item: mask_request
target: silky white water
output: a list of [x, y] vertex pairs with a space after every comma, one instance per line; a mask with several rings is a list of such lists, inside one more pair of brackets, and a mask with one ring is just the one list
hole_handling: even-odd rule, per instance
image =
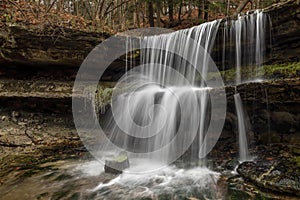
[[[209, 114], [207, 111], [209, 107], [209, 92], [211, 88], [207, 86], [204, 80], [211, 68], [213, 62], [209, 54], [214, 44], [215, 37], [217, 33], [220, 21], [213, 21], [193, 28], [162, 35], [145, 37], [141, 39], [141, 61], [144, 66], [130, 70], [121, 78], [115, 88], [120, 92], [114, 96], [112, 103], [112, 111], [115, 123], [109, 128], [111, 131], [110, 140], [119, 147], [133, 153], [140, 154], [142, 158], [146, 158], [150, 162], [158, 162], [167, 164], [178, 159], [194, 143], [191, 154], [195, 162], [200, 158], [204, 158], [207, 153], [206, 148], [199, 148], [200, 145], [204, 146], [205, 130], [209, 121]], [[196, 42], [200, 48], [194, 48]], [[139, 155], [131, 157], [141, 157]], [[178, 55], [184, 55], [182, 58]], [[147, 155], [148, 151], [152, 153]]]
[[[212, 171], [208, 169], [199, 167], [191, 169], [180, 169], [173, 166], [170, 166], [159, 171], [148, 174], [140, 174], [138, 175], [126, 172], [118, 176], [106, 183], [101, 183], [96, 187], [90, 191], [92, 192], [98, 191], [96, 197], [100, 199], [104, 198], [121, 199], [137, 199], [146, 198], [159, 199], [163, 197], [167, 199], [181, 199], [187, 196], [191, 196], [208, 199], [216, 199], [225, 194], [218, 194], [217, 183], [220, 174]], [[112, 189], [107, 192], [109, 187]]]
[[[211, 80], [211, 76], [219, 73], [211, 56], [217, 48], [221, 48], [221, 62], [223, 69], [232, 68], [236, 69], [234, 84], [238, 85], [246, 81], [253, 80], [258, 77], [265, 51], [265, 34], [263, 30], [266, 25], [266, 16], [262, 13], [257, 11], [250, 15], [239, 16], [237, 20], [228, 20], [223, 23], [219, 20], [202, 24], [192, 28], [165, 34], [143, 37], [133, 41], [128, 37], [126, 43], [126, 57], [136, 50], [140, 50], [140, 66], [134, 67], [133, 58], [127, 59], [126, 67], [126, 74], [120, 78], [114, 89], [110, 112], [105, 120], [108, 142], [99, 147], [92, 142], [91, 149], [102, 153], [95, 156], [103, 161], [108, 157], [113, 157], [123, 151], [127, 151], [130, 164], [128, 169], [119, 169], [124, 172], [107, 182], [102, 182], [97, 186], [90, 189], [92, 193], [96, 193], [98, 198], [114, 198], [151, 197], [156, 198], [161, 194], [171, 194], [170, 198], [182, 194], [186, 197], [195, 196], [206, 199], [216, 199], [216, 191], [219, 174], [206, 169], [206, 157], [213, 147], [218, 139], [223, 127], [226, 111], [226, 98], [213, 110], [213, 106], [217, 101], [211, 98], [216, 94], [222, 96], [218, 89], [224, 87], [223, 81]], [[245, 161], [250, 159], [244, 109], [238, 93], [234, 97], [238, 121], [238, 127], [239, 161]], [[248, 67], [252, 73], [250, 78], [243, 74], [243, 67]], [[220, 124], [221, 129], [210, 129], [212, 123]], [[91, 167], [87, 166], [84, 174], [98, 174], [89, 171]], [[217, 37], [221, 35], [223, 44], [216, 44]], [[139, 48], [132, 49], [139, 42]], [[209, 136], [209, 130], [214, 134]]]
[[235, 94], [234, 97], [235, 104], [238, 121], [238, 125], [239, 141], [238, 140], [239, 146], [239, 161], [242, 162], [249, 160], [250, 160], [250, 157], [248, 147], [247, 130], [245, 120], [244, 107], [243, 109], [242, 101], [240, 95], [241, 94]]
[[[198, 26], [166, 34], [143, 37], [139, 40], [140, 44], [141, 66], [133, 68], [130, 63], [125, 65], [127, 72], [117, 83], [112, 101], [112, 119], [108, 127], [109, 132], [107, 136], [112, 143], [118, 147], [119, 151], [126, 150], [129, 154], [130, 159], [143, 159], [150, 164], [157, 162], [167, 165], [181, 158], [191, 163], [198, 163], [199, 159], [205, 165], [205, 159], [212, 147], [212, 138], [208, 139], [207, 132], [211, 123], [211, 117], [220, 117], [210, 111], [212, 106], [211, 93], [217, 87], [208, 87], [208, 79], [210, 74], [218, 72], [212, 70], [214, 63], [210, 55], [215, 47], [215, 41], [221, 27], [223, 31], [223, 48], [221, 57], [223, 57], [223, 65], [229, 64], [236, 69], [235, 85], [243, 82], [256, 79], [260, 74], [259, 70], [262, 63], [266, 47], [264, 42], [265, 38], [264, 28], [266, 27], [267, 19], [266, 15], [258, 10], [252, 14], [243, 16], [239, 15], [237, 20], [229, 20], [223, 23], [219, 20], [202, 24]], [[237, 109], [240, 159], [247, 160], [249, 156], [242, 103], [239, 94], [234, 96]], [[126, 37], [126, 50], [130, 52], [134, 51], [132, 47], [134, 42]], [[252, 74], [250, 78], [243, 75], [242, 70], [245, 66], [251, 68]], [[214, 86], [222, 87], [222, 83]], [[189, 150], [188, 154], [184, 153]]]
[[[226, 68], [235, 66], [236, 71], [235, 80], [235, 84], [238, 85], [244, 82], [249, 81], [254, 81], [258, 79], [262, 79], [263, 69], [261, 68], [267, 50], [266, 35], [267, 31], [268, 33], [269, 20], [268, 16], [262, 11], [257, 10], [252, 14], [243, 15], [241, 14], [239, 15], [237, 20], [229, 20], [224, 23], [223, 36], [223, 46], [222, 59], [223, 57], [222, 65], [222, 69]], [[242, 73], [243, 68], [247, 68], [247, 73]]]

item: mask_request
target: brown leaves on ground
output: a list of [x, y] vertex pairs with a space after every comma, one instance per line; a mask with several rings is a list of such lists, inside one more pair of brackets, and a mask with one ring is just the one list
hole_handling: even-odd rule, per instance
[[112, 31], [107, 28], [100, 27], [93, 23], [92, 21], [84, 19], [83, 17], [70, 14], [66, 12], [60, 11], [50, 6], [40, 5], [36, 2], [32, 2], [27, 0], [2, 0], [0, 3], [0, 28], [3, 28], [7, 25], [20, 24], [38, 26], [41, 28], [46, 27], [55, 28], [59, 27], [63, 28], [67, 28], [85, 31], [104, 32], [110, 33]]

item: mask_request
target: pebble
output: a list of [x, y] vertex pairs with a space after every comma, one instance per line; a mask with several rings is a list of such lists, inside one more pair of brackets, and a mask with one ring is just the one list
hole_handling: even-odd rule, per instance
[[26, 124], [25, 122], [18, 122], [18, 125], [23, 126], [27, 125]]
[[6, 116], [2, 116], [1, 119], [3, 121], [7, 120], [6, 119]]
[[13, 118], [17, 118], [20, 117], [20, 113], [16, 111], [12, 111], [11, 115]]
[[17, 118], [13, 117], [12, 116], [12, 121], [16, 123], [17, 122], [18, 122]]
[[28, 142], [23, 143], [26, 145], [31, 145], [32, 143], [32, 141], [28, 141]]
[[2, 132], [1, 130], [0, 135], [0, 136], [4, 136], [8, 133], [5, 132]]

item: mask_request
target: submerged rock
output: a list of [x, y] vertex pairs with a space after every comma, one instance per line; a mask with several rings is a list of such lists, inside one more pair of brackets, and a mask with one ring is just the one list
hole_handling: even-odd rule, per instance
[[105, 160], [105, 164], [104, 169], [106, 173], [118, 174], [122, 173], [124, 169], [129, 168], [129, 160], [126, 152], [121, 152], [118, 156], [111, 158], [113, 159]]

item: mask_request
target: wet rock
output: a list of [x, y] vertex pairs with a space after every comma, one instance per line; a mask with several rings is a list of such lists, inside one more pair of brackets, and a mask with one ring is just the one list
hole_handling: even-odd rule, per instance
[[278, 143], [282, 140], [281, 139], [279, 135], [275, 132], [266, 132], [264, 133], [263, 133], [259, 135], [258, 136], [258, 143], [263, 144]]
[[296, 148], [292, 148], [292, 152], [296, 155], [300, 155], [300, 147], [294, 147]]
[[235, 122], [236, 124], [237, 119], [236, 115], [232, 113], [228, 112], [227, 111], [226, 115], [224, 127], [226, 130], [233, 130], [236, 125]]
[[20, 117], [20, 113], [16, 111], [12, 111], [11, 116], [12, 118], [16, 118]]
[[244, 179], [253, 183], [257, 186], [266, 189], [277, 192], [300, 196], [300, 156], [293, 156], [295, 147], [293, 148], [283, 145], [274, 145], [267, 148], [262, 148], [257, 152], [259, 156], [254, 162], [244, 162], [238, 166], [237, 171]]
[[26, 124], [25, 122], [18, 122], [18, 125], [23, 126], [27, 125]]
[[106, 173], [118, 174], [122, 173], [124, 169], [129, 168], [129, 160], [126, 152], [121, 152], [119, 155], [111, 159], [107, 160], [105, 160], [105, 164], [104, 168]]
[[225, 168], [229, 170], [234, 170], [236, 167], [237, 165], [238, 167], [239, 161], [235, 158], [231, 160], [227, 162], [226, 161]]
[[295, 119], [297, 118], [292, 114], [288, 112], [272, 112], [271, 115], [271, 119], [273, 123], [273, 125], [275, 129], [284, 133], [289, 133], [291, 129], [293, 129], [296, 124], [297, 124]]

